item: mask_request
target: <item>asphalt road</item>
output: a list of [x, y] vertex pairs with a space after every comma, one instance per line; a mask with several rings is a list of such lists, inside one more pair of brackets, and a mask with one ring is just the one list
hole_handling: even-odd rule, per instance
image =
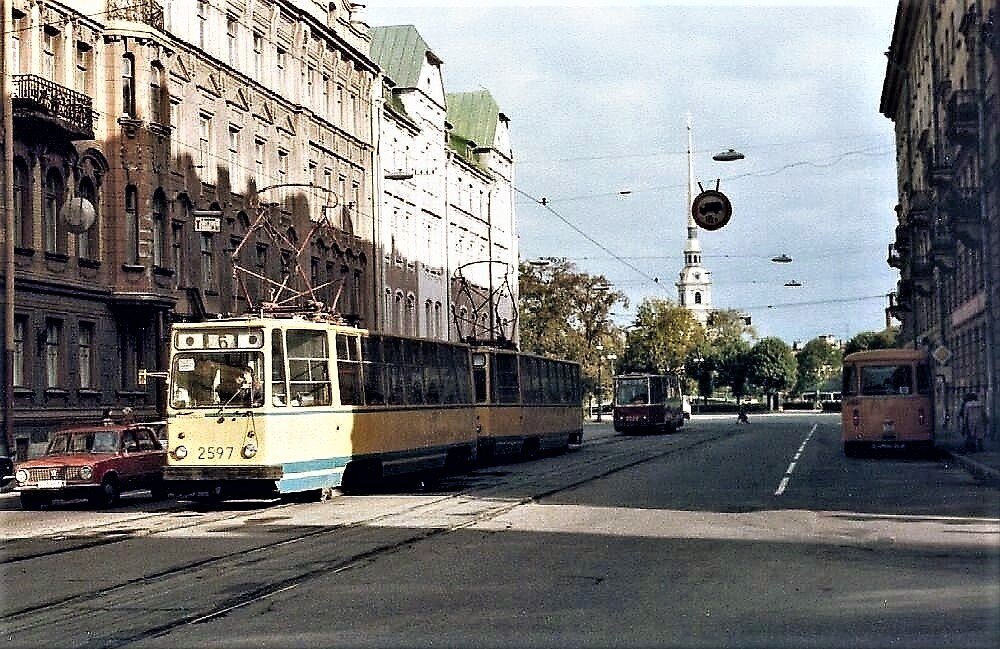
[[396, 485], [366, 496], [340, 496], [323, 503], [243, 502], [209, 508], [188, 502], [151, 503], [145, 493], [129, 494], [120, 508], [94, 512], [75, 502], [40, 512], [21, 512], [11, 498], [0, 499], [3, 642], [8, 647], [764, 647], [996, 647], [1000, 642], [1000, 506], [995, 487], [984, 486], [943, 458], [890, 455], [848, 460], [839, 449], [839, 419], [831, 414], [755, 416], [749, 425], [735, 425], [733, 418], [698, 417], [675, 435], [626, 437], [613, 434], [608, 425], [587, 424], [583, 448], [558, 456], [488, 467], [430, 486]]

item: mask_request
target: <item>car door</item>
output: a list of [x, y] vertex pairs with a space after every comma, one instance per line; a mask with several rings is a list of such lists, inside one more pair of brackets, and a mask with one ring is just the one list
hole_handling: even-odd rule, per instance
[[148, 486], [161, 477], [162, 469], [165, 459], [165, 453], [159, 443], [153, 430], [145, 427], [135, 429], [136, 436], [138, 441], [138, 450], [136, 454], [137, 479], [144, 486]]

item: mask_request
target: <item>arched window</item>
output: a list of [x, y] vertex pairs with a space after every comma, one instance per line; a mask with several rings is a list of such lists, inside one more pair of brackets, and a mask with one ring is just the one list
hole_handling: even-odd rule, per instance
[[51, 169], [46, 173], [43, 212], [43, 250], [48, 253], [65, 253], [65, 243], [58, 219], [64, 196], [64, 183], [62, 175], [57, 169]]
[[395, 296], [395, 320], [397, 325], [396, 332], [401, 335], [405, 333], [404, 298], [402, 292], [397, 292]]
[[702, 296], [700, 292], [695, 292], [694, 297], [694, 303], [697, 304], [701, 304], [702, 302]]
[[137, 190], [135, 186], [130, 185], [125, 188], [125, 223], [126, 231], [124, 257], [124, 263], [134, 265], [138, 265], [139, 261], [139, 223], [138, 200]]
[[31, 225], [31, 186], [29, 169], [23, 158], [18, 157], [14, 159], [13, 170], [13, 200], [15, 245], [24, 248], [32, 248]]
[[[77, 235], [77, 253], [78, 257], [88, 259], [94, 259], [98, 258], [97, 242], [97, 221], [96, 217], [94, 224], [90, 227]], [[96, 191], [92, 180], [88, 177], [84, 177], [79, 184], [77, 192], [78, 197], [85, 199], [93, 205], [95, 212], [97, 212], [97, 204]]]
[[162, 189], [157, 189], [153, 196], [152, 203], [152, 262], [155, 267], [165, 267], [167, 263], [167, 248], [169, 239], [168, 228], [167, 201]]
[[123, 106], [122, 111], [125, 116], [130, 117], [136, 117], [135, 73], [135, 60], [133, 55], [129, 53], [122, 56], [122, 79], [121, 77]]
[[417, 336], [416, 309], [416, 298], [412, 293], [406, 296], [405, 311], [405, 317], [404, 334], [410, 336]]

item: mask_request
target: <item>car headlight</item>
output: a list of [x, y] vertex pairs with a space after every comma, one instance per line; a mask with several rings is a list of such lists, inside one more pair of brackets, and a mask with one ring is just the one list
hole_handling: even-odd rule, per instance
[[244, 458], [249, 459], [255, 456], [258, 450], [257, 445], [253, 442], [249, 442], [242, 448], [242, 454]]
[[79, 477], [83, 480], [90, 480], [93, 476], [93, 471], [92, 467], [88, 466], [82, 466], [79, 470]]
[[188, 449], [182, 445], [175, 448], [173, 452], [174, 456], [179, 460], [184, 459], [188, 454]]
[[15, 478], [18, 483], [24, 483], [28, 482], [29, 474], [27, 470], [23, 469], [18, 469], [15, 474]]

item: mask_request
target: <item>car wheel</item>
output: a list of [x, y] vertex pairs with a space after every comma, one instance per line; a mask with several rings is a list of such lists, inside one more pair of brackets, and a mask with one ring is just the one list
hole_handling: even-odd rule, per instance
[[26, 493], [22, 492], [20, 495], [20, 501], [22, 509], [25, 510], [35, 511], [41, 509], [41, 507], [50, 503], [51, 499], [42, 494], [34, 493]]
[[120, 488], [117, 479], [111, 476], [104, 479], [98, 493], [90, 497], [90, 502], [96, 506], [109, 507], [116, 505], [120, 497]]

